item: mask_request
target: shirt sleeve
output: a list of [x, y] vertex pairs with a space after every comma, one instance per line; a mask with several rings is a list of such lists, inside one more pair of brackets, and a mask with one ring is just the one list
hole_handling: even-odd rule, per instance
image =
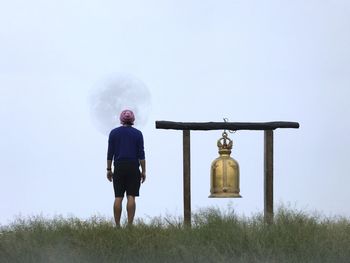
[[112, 138], [111, 133], [110, 133], [108, 141], [107, 159], [108, 160], [113, 160], [114, 154], [114, 146]]
[[141, 160], [145, 160], [144, 144], [143, 136], [141, 132], [140, 135], [138, 146], [138, 159]]

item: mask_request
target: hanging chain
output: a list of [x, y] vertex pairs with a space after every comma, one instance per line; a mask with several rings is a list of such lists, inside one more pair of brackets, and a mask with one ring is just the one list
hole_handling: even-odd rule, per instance
[[[222, 143], [223, 148], [227, 148], [229, 145], [230, 143], [231, 146], [229, 147], [232, 147], [232, 140], [228, 137], [228, 134], [226, 129], [225, 128], [223, 133], [222, 134], [222, 138], [218, 141], [223, 140], [223, 145]], [[223, 118], [223, 119], [225, 123], [228, 122], [228, 118]], [[237, 131], [229, 130], [228, 131], [230, 133], [234, 133]], [[227, 141], [229, 141], [229, 144], [228, 143], [227, 145]]]

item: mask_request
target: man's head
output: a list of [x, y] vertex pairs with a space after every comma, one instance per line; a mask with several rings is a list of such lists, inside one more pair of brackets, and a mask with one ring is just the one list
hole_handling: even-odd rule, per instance
[[121, 124], [126, 125], [133, 125], [135, 120], [135, 118], [134, 113], [130, 110], [123, 110], [120, 115], [120, 120]]

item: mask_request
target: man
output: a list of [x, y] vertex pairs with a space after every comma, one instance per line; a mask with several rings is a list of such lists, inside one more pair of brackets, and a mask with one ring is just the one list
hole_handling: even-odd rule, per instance
[[[112, 130], [109, 135], [107, 157], [107, 179], [113, 183], [115, 196], [114, 207], [114, 218], [117, 227], [120, 227], [120, 221], [122, 210], [122, 202], [126, 191], [127, 203], [128, 225], [132, 225], [134, 218], [136, 208], [135, 197], [139, 196], [140, 182], [143, 183], [146, 178], [146, 166], [144, 148], [143, 136], [141, 132], [132, 126], [135, 120], [134, 113], [130, 110], [125, 110], [121, 112], [120, 117], [121, 126]], [[112, 171], [112, 163], [114, 160], [114, 174]], [[139, 166], [141, 166], [141, 172], [140, 174]]]

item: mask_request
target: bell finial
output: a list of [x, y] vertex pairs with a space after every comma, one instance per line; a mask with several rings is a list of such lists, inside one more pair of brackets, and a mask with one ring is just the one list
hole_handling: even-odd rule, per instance
[[233, 145], [233, 141], [229, 138], [225, 130], [222, 134], [222, 137], [217, 141], [217, 145], [219, 149], [219, 154], [231, 154], [231, 150]]

